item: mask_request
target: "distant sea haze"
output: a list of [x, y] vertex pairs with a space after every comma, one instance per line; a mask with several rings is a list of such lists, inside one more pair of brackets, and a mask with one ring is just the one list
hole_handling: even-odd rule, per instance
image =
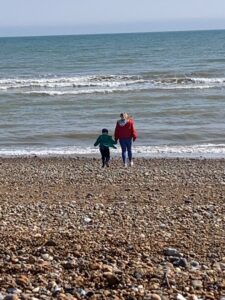
[[[135, 156], [225, 157], [225, 31], [194, 31], [192, 32], [181, 32], [93, 35], [13, 38], [0, 38], [0, 156], [23, 155], [39, 155], [94, 154], [99, 152], [93, 145], [102, 128], [107, 127], [112, 136], [120, 112], [127, 112], [133, 116], [138, 133], [138, 138], [134, 145]], [[119, 154], [119, 146], [117, 150], [112, 150], [112, 154]]]

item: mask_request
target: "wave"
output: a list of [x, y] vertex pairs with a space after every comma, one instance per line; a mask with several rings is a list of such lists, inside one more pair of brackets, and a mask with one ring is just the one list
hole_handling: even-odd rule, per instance
[[141, 74], [139, 75], [98, 75], [86, 76], [64, 77], [53, 77], [31, 78], [6, 78], [0, 79], [0, 89], [1, 93], [8, 92], [23, 94], [50, 95], [50, 96], [70, 94], [75, 95], [81, 94], [104, 93], [108, 93], [141, 90], [145, 91], [160, 89], [198, 89], [221, 88], [225, 87], [225, 77], [212, 78], [188, 76], [175, 76], [164, 74], [159, 75], [149, 74]]
[[135, 76], [129, 75], [125, 76], [120, 75], [96, 76], [89, 76], [67, 77], [41, 78], [20, 79], [18, 78], [0, 79], [0, 89], [7, 89], [30, 88], [53, 88], [72, 87], [76, 88], [77, 87], [110, 87], [125, 86], [139, 83], [143, 83], [144, 80], [139, 78], [139, 76]]
[[128, 89], [120, 89], [112, 88], [110, 89], [99, 89], [83, 90], [83, 89], [75, 91], [74, 90], [62, 91], [55, 91], [57, 90], [49, 91], [45, 90], [37, 91], [30, 91], [24, 92], [24, 94], [35, 95], [45, 95], [49, 96], [68, 95], [72, 95], [91, 94], [99, 94], [97, 93], [105, 94], [109, 93], [118, 92], [128, 91]]
[[[135, 157], [164, 157], [201, 158], [225, 158], [225, 144], [201, 144], [203, 145], [195, 144], [197, 145], [175, 146], [168, 145], [156, 146], [137, 146], [133, 148]], [[99, 154], [99, 150], [97, 148], [89, 147], [83, 147], [67, 146], [69, 147], [45, 148], [32, 148], [32, 147], [13, 149], [9, 148], [5, 148], [0, 149], [0, 157], [29, 156], [74, 156], [78, 155], [89, 156], [94, 156]], [[120, 149], [112, 150], [112, 155], [116, 156], [120, 155]]]

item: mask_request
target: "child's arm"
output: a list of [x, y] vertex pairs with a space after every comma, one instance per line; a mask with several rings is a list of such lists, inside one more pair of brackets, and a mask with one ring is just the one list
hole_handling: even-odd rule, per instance
[[94, 144], [94, 146], [98, 146], [100, 143], [100, 136], [99, 136]]
[[115, 144], [117, 144], [117, 140], [116, 142], [113, 138], [112, 141], [112, 143]]
[[117, 144], [117, 140], [116, 142], [112, 137], [110, 137], [110, 141], [113, 148], [116, 149], [118, 149], [113, 145]]

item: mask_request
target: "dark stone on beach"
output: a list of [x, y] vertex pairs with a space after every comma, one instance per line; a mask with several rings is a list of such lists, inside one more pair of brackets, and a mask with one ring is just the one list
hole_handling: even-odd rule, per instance
[[172, 256], [181, 257], [182, 255], [178, 252], [179, 251], [173, 248], [167, 248], [165, 249], [164, 250], [164, 255], [167, 256]]
[[67, 293], [74, 295], [75, 295], [76, 289], [73, 287], [64, 287], [64, 292]]
[[95, 196], [91, 193], [88, 193], [86, 196], [86, 198], [91, 198]]
[[142, 278], [142, 274], [139, 272], [135, 271], [133, 275], [133, 277], [137, 279], [137, 280], [141, 280]]
[[42, 193], [42, 194], [44, 198], [47, 198], [49, 195], [49, 193], [45, 191]]
[[91, 298], [94, 294], [94, 292], [92, 291], [88, 291], [86, 294], [87, 299], [88, 298]]
[[103, 275], [106, 279], [108, 286], [111, 287], [118, 285], [120, 282], [120, 281], [117, 276], [113, 274], [110, 272], [104, 272]]
[[69, 270], [74, 269], [75, 265], [74, 267], [74, 263], [70, 262], [67, 262], [63, 264], [63, 267], [67, 270]]
[[185, 204], [191, 204], [192, 202], [192, 200], [190, 199], [185, 199], [184, 203], [185, 201]]
[[179, 259], [174, 261], [173, 264], [174, 266], [179, 267], [187, 268], [188, 267], [188, 263], [186, 259], [185, 258], [181, 258]]
[[55, 242], [52, 240], [48, 240], [45, 244], [45, 246], [56, 246], [57, 245], [56, 242]]

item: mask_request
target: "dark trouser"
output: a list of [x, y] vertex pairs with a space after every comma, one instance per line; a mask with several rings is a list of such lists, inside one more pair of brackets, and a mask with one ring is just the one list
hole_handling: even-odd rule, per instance
[[102, 166], [104, 167], [106, 163], [108, 163], [110, 159], [110, 152], [108, 147], [103, 147], [105, 148], [100, 148], [101, 155], [102, 161]]
[[129, 161], [133, 160], [132, 159], [132, 138], [124, 138], [119, 140], [120, 142], [121, 147], [122, 151], [122, 157], [124, 164], [126, 161], [126, 151], [128, 154]]

